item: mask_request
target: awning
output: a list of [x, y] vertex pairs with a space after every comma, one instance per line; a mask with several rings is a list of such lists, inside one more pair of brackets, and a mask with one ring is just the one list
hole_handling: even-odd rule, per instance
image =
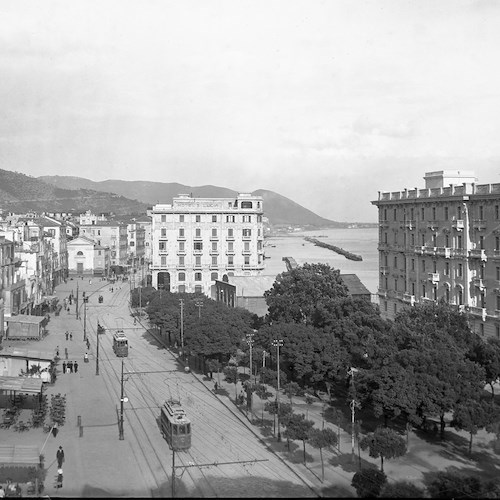
[[46, 316], [42, 316], [26, 315], [20, 314], [18, 315], [4, 318], [7, 323], [20, 323], [39, 324], [45, 321], [46, 321]]
[[42, 392], [43, 381], [39, 378], [15, 377], [0, 376], [0, 392], [13, 391], [19, 393], [27, 393], [36, 394]]
[[53, 361], [55, 356], [54, 352], [48, 351], [43, 351], [39, 350], [20, 347], [16, 347], [8, 346], [0, 351], [0, 357], [10, 357], [23, 358], [31, 360]]
[[19, 465], [32, 466], [30, 465], [38, 466], [40, 463], [40, 451], [37, 446], [23, 445], [0, 445], [0, 466], [9, 465]]

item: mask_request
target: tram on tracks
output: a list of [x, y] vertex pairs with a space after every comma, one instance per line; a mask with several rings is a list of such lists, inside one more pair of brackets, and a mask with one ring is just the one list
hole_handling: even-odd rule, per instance
[[115, 354], [119, 357], [124, 357], [128, 356], [128, 340], [126, 336], [123, 331], [119, 330], [113, 334], [113, 350]]
[[160, 420], [160, 426], [162, 435], [166, 440], [173, 451], [181, 450], [188, 450], [191, 446], [191, 424], [179, 400], [170, 399], [164, 403], [161, 409]]

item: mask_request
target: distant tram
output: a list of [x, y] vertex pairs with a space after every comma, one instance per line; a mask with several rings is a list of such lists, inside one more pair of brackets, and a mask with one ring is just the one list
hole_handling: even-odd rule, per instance
[[173, 450], [186, 450], [190, 448], [191, 444], [191, 425], [190, 421], [186, 416], [185, 412], [178, 400], [170, 400], [165, 402], [161, 409], [160, 421], [161, 433]]
[[113, 349], [116, 355], [120, 357], [124, 357], [128, 356], [128, 341], [123, 331], [116, 331], [113, 335]]

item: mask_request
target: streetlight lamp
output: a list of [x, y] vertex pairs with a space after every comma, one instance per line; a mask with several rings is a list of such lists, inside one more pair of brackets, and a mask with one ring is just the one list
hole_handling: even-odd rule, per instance
[[276, 395], [277, 407], [277, 416], [278, 430], [277, 441], [279, 442], [281, 441], [280, 422], [280, 402], [279, 398], [280, 384], [280, 359], [279, 350], [283, 345], [283, 339], [276, 339], [272, 341], [272, 345], [277, 348], [277, 391]]
[[194, 301], [196, 307], [198, 307], [198, 314], [200, 320], [201, 318], [201, 307], [203, 307], [203, 299], [196, 299], [195, 302]]

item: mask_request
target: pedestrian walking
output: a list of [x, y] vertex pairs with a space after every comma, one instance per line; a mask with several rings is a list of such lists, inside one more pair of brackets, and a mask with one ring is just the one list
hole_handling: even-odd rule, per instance
[[62, 468], [62, 467], [64, 460], [64, 451], [61, 445], [59, 448], [57, 451], [56, 455], [58, 466], [58, 468]]
[[217, 391], [218, 389], [218, 385], [217, 381], [215, 381], [214, 386], [214, 391]]
[[67, 365], [69, 367], [70, 373], [73, 373], [73, 362], [71, 361], [69, 361]]
[[78, 364], [76, 360], [73, 364], [74, 368], [74, 372], [77, 373], [78, 371]]
[[84, 362], [87, 363], [89, 362], [88, 355], [89, 354], [85, 353], [84, 358]]
[[65, 359], [68, 360], [68, 350], [66, 346], [65, 349]]
[[89, 285], [93, 284], [92, 283], [92, 282], [89, 278]]
[[57, 488], [62, 488], [63, 486], [63, 471], [62, 467], [59, 467], [57, 473]]
[[69, 332], [67, 331], [65, 332], [66, 342], [68, 340], [69, 336]]
[[71, 341], [73, 340], [73, 336], [71, 332], [69, 336], [69, 337]]
[[86, 341], [87, 349], [90, 349], [90, 343], [88, 339]]
[[52, 429], [52, 433], [54, 437], [56, 437], [58, 433], [58, 426], [57, 422], [54, 422]]
[[66, 373], [66, 362], [63, 362], [62, 365], [63, 369], [63, 373]]
[[70, 295], [69, 300], [69, 304], [72, 305], [72, 298]]
[[56, 356], [59, 357], [59, 346], [57, 346], [56, 349]]

